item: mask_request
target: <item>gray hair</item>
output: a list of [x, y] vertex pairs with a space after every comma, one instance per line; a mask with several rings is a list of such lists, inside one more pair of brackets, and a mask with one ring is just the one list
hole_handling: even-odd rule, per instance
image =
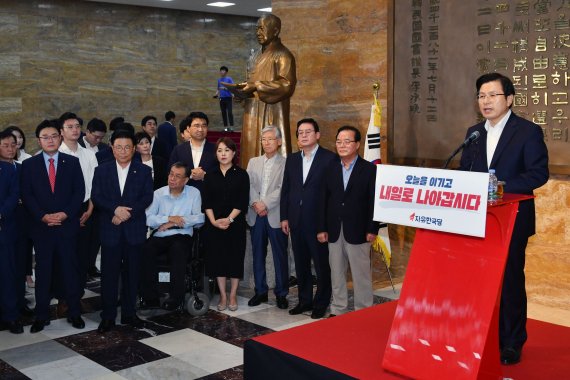
[[270, 125], [268, 125], [262, 129], [261, 134], [262, 135], [267, 132], [274, 131], [275, 133], [275, 137], [278, 139], [282, 139], [282, 136], [281, 131], [278, 127]]

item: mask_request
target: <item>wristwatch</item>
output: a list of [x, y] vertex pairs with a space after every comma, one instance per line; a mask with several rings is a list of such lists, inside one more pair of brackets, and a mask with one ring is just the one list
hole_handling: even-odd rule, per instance
[[234, 222], [234, 219], [232, 217], [228, 216], [228, 221], [229, 219], [230, 224]]

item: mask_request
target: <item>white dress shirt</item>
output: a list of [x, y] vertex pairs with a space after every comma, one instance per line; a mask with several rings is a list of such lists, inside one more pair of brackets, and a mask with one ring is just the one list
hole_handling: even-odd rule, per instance
[[192, 143], [192, 139], [190, 142], [192, 153], [193, 162], [194, 168], [198, 168], [199, 166], [205, 143], [205, 139], [200, 146], [196, 146]]
[[316, 145], [314, 149], [312, 150], [308, 156], [305, 156], [304, 152], [305, 151], [301, 150], [302, 161], [303, 179], [303, 183], [305, 183], [307, 177], [311, 167], [314, 160], [314, 158], [319, 147], [319, 145]]
[[95, 169], [99, 165], [94, 152], [77, 144], [77, 151], [73, 151], [67, 146], [65, 142], [62, 142], [59, 148], [59, 151], [73, 156], [78, 158], [79, 160], [84, 179], [85, 185], [85, 195], [84, 202], [90, 199], [93, 178]]
[[118, 162], [116, 162], [118, 175], [118, 179], [120, 188], [121, 196], [123, 192], [128, 174], [130, 166], [130, 163], [124, 168], [121, 167]]
[[511, 114], [510, 109], [505, 116], [493, 127], [488, 119], [485, 124], [485, 128], [487, 131], [486, 150], [487, 148], [487, 163], [489, 168], [491, 162], [499, 140], [501, 135], [508, 120]]

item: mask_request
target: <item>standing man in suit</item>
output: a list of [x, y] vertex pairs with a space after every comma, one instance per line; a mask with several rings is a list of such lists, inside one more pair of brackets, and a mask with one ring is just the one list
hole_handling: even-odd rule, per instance
[[0, 135], [0, 331], [7, 329], [14, 334], [23, 334], [23, 328], [19, 320], [19, 300], [21, 296], [19, 291], [24, 281], [23, 271], [17, 270], [16, 257], [16, 214], [20, 193], [19, 177], [14, 163], [7, 160], [13, 160], [16, 154], [16, 137], [8, 130], [4, 130]]
[[104, 121], [100, 119], [94, 118], [88, 122], [86, 131], [85, 135], [78, 139], [78, 143], [83, 147], [91, 150], [96, 153], [104, 149], [108, 149], [108, 145], [103, 142], [107, 131], [107, 127]]
[[[320, 135], [318, 123], [314, 119], [309, 118], [298, 121], [296, 133], [301, 150], [287, 157], [284, 172], [280, 205], [281, 229], [287, 235], [291, 234], [291, 238], [298, 284], [299, 302], [289, 313], [293, 315], [312, 310], [311, 318], [316, 319], [323, 317], [330, 302], [331, 294], [331, 286], [330, 269], [328, 259], [328, 248], [326, 244], [318, 242], [316, 224], [317, 206], [326, 169], [330, 161], [334, 159], [334, 153], [318, 145]], [[312, 288], [311, 258], [313, 261], [317, 278], [317, 289], [313, 299]]]
[[218, 167], [218, 163], [215, 152], [215, 145], [206, 140], [209, 121], [207, 115], [202, 112], [192, 112], [180, 122], [180, 130], [182, 135], [184, 135], [183, 130], [190, 134], [190, 141], [182, 143], [175, 147], [170, 157], [169, 166], [177, 162], [184, 162], [191, 170], [191, 176], [188, 185], [193, 186], [201, 190], [205, 174], [209, 171]]
[[81, 291], [79, 283], [79, 267], [76, 251], [77, 238], [79, 233], [81, 207], [85, 194], [85, 184], [79, 160], [75, 157], [58, 151], [61, 140], [58, 120], [45, 120], [36, 127], [36, 136], [42, 152], [22, 162], [22, 201], [31, 214], [31, 237], [33, 241], [36, 260], [36, 285], [35, 289], [36, 307], [35, 306], [36, 318], [29, 332], [35, 333], [43, 330], [45, 326], [50, 324], [49, 307], [51, 296], [54, 269], [56, 265], [64, 285], [63, 294], [68, 306], [68, 321], [75, 328], [82, 329], [85, 325], [80, 315], [80, 303]]
[[157, 118], [151, 115], [147, 115], [142, 119], [141, 124], [143, 131], [147, 133], [151, 138], [151, 155], [158, 156], [164, 159], [165, 162], [167, 162], [169, 158], [168, 149], [166, 143], [157, 137]]
[[286, 159], [277, 152], [282, 142], [281, 130], [274, 126], [267, 126], [261, 132], [261, 142], [265, 155], [253, 158], [249, 161], [247, 169], [250, 179], [249, 207], [246, 219], [251, 229], [251, 236], [255, 290], [255, 294], [248, 302], [248, 306], [255, 306], [268, 301], [268, 287], [266, 277], [266, 262], [268, 238], [271, 244], [275, 271], [275, 286], [274, 291], [279, 309], [288, 309], [288, 302], [286, 298], [288, 291], [288, 264], [287, 247], [288, 239], [281, 229], [280, 222], [280, 201], [284, 167]]
[[116, 130], [111, 138], [111, 147], [115, 160], [97, 166], [93, 180], [92, 197], [93, 201], [100, 211], [101, 259], [103, 276], [101, 281], [102, 293], [102, 320], [98, 328], [99, 333], [104, 333], [114, 328], [117, 311], [119, 276], [121, 279], [121, 323], [130, 325], [136, 328], [144, 327], [144, 323], [136, 314], [135, 305], [139, 282], [140, 261], [139, 256], [147, 233], [145, 209], [151, 204], [153, 197], [153, 185], [151, 168], [133, 159], [135, 148], [135, 139], [133, 134], [124, 130]]
[[331, 316], [348, 313], [347, 270], [349, 264], [352, 276], [354, 292], [354, 305], [357, 310], [373, 305], [373, 296], [370, 253], [370, 244], [376, 237], [380, 224], [373, 221], [376, 169], [375, 165], [361, 158], [358, 154], [361, 138], [360, 130], [352, 126], [343, 126], [336, 133], [336, 148], [339, 156], [331, 161], [327, 168], [319, 202], [317, 222], [318, 241], [322, 243], [328, 242], [333, 299], [331, 307]]
[[[504, 192], [532, 195], [534, 190], [546, 183], [549, 177], [548, 162], [548, 153], [541, 128], [537, 125], [515, 115], [511, 110], [515, 93], [514, 85], [510, 79], [498, 73], [489, 73], [481, 76], [476, 82], [477, 98], [480, 111], [486, 121], [469, 128], [467, 132], [468, 136], [477, 130], [482, 137], [464, 150], [461, 159], [460, 170], [486, 172], [490, 169], [495, 169], [498, 179], [506, 182]], [[520, 201], [511, 240], [503, 281], [500, 306], [499, 329], [499, 338], [502, 364], [514, 364], [520, 361], [522, 348], [527, 338], [526, 326], [527, 312], [527, 304], [524, 269], [525, 263], [525, 251], [529, 237], [535, 233], [535, 210], [534, 199]]]
[[164, 122], [158, 126], [157, 136], [166, 146], [166, 155], [167, 153], [166, 162], [171, 154], [173, 149], [177, 144], [177, 130], [175, 126], [175, 122], [176, 116], [173, 111], [167, 111], [165, 114], [165, 122]]

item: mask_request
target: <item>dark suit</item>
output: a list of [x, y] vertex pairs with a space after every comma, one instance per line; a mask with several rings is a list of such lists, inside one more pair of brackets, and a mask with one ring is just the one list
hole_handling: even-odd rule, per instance
[[[139, 270], [139, 258], [141, 247], [145, 240], [147, 231], [145, 209], [151, 204], [153, 197], [153, 186], [151, 168], [137, 161], [133, 160], [130, 165], [122, 195], [120, 189], [116, 160], [98, 166], [95, 171], [91, 196], [92, 200], [99, 209], [101, 245], [102, 297], [103, 309], [101, 315], [102, 319], [115, 321], [118, 292], [119, 275], [122, 281], [122, 290], [121, 299], [122, 317], [131, 317], [135, 315], [135, 304], [138, 286]], [[117, 206], [131, 207], [131, 218], [115, 226], [112, 221]]]
[[159, 125], [157, 132], [157, 137], [164, 142], [166, 146], [167, 160], [170, 156], [173, 149], [177, 146], [178, 142], [177, 137], [177, 130], [175, 126], [171, 123], [169, 121], [165, 121], [165, 122]]
[[353, 280], [354, 298], [354, 306], [356, 310], [371, 306], [373, 302], [373, 294], [370, 255], [370, 244], [366, 239], [367, 234], [378, 235], [379, 223], [373, 221], [376, 172], [376, 166], [358, 156], [356, 157], [345, 189], [343, 178], [344, 167], [338, 156], [329, 163], [326, 170], [320, 197], [317, 216], [317, 232], [328, 232], [329, 261], [331, 272], [333, 299], [331, 306], [331, 313], [336, 315], [348, 312], [348, 298], [346, 273], [349, 265]]
[[[508, 120], [500, 137], [489, 168], [487, 164], [487, 153], [486, 148], [487, 132], [484, 127], [485, 123], [480, 123], [468, 129], [467, 136], [475, 131], [479, 131], [481, 137], [465, 149], [461, 158], [460, 170], [486, 172], [491, 168], [496, 170], [496, 174], [499, 180], [506, 181], [504, 192], [532, 195], [534, 190], [547, 182], [549, 176], [548, 165], [548, 153], [540, 127], [512, 113]], [[527, 200], [520, 203], [511, 240], [502, 288], [499, 333], [501, 346], [522, 347], [527, 338], [526, 327], [527, 302], [526, 298], [524, 268], [525, 262], [525, 251], [528, 238], [535, 233], [535, 209], [534, 200]]]
[[152, 156], [153, 168], [153, 190], [156, 190], [167, 185], [169, 171], [167, 170], [166, 160], [159, 156]]
[[[41, 320], [49, 320], [49, 303], [51, 298], [52, 276], [56, 265], [65, 285], [65, 298], [69, 307], [68, 317], [72, 318], [80, 316], [79, 302], [81, 294], [76, 248], [80, 225], [79, 224], [80, 211], [85, 194], [85, 184], [79, 161], [76, 157], [60, 152], [58, 154], [55, 189], [52, 194], [43, 153], [37, 155], [24, 161], [22, 167], [21, 189], [23, 202], [31, 215], [31, 236], [34, 246], [36, 261], [36, 285], [35, 289], [36, 303], [36, 319]], [[49, 226], [41, 220], [45, 215], [63, 211], [68, 217], [58, 226]]]
[[[281, 221], [288, 220], [290, 231], [298, 283], [299, 303], [303, 305], [312, 306], [316, 308], [326, 308], [330, 302], [331, 293], [330, 270], [328, 259], [328, 248], [326, 244], [319, 243], [316, 236], [317, 232], [316, 224], [318, 199], [323, 185], [323, 180], [326, 168], [336, 154], [319, 146], [306, 179], [303, 184], [303, 172], [301, 151], [288, 156], [285, 166], [280, 204]], [[312, 258], [317, 276], [317, 290], [313, 301], [312, 290], [311, 260]]]
[[19, 200], [20, 190], [18, 174], [14, 165], [9, 163], [0, 161], [0, 321], [5, 322], [12, 322], [17, 320], [19, 316], [19, 289], [24, 280], [24, 276], [16, 277], [16, 233], [15, 212]]
[[[168, 167], [169, 167], [174, 163], [179, 161], [185, 163], [190, 169], [194, 169], [191, 146], [189, 142], [184, 142], [175, 147], [171, 154]], [[205, 141], [203, 150], [199, 165], [206, 173], [218, 167], [218, 163], [215, 151], [215, 144]], [[197, 187], [196, 188], [201, 191], [203, 181], [198, 181], [190, 179], [186, 185]]]
[[152, 145], [151, 155], [160, 157], [164, 159], [164, 163], [168, 162], [170, 155], [168, 151], [168, 147], [167, 144], [157, 137], [155, 137], [154, 142]]

